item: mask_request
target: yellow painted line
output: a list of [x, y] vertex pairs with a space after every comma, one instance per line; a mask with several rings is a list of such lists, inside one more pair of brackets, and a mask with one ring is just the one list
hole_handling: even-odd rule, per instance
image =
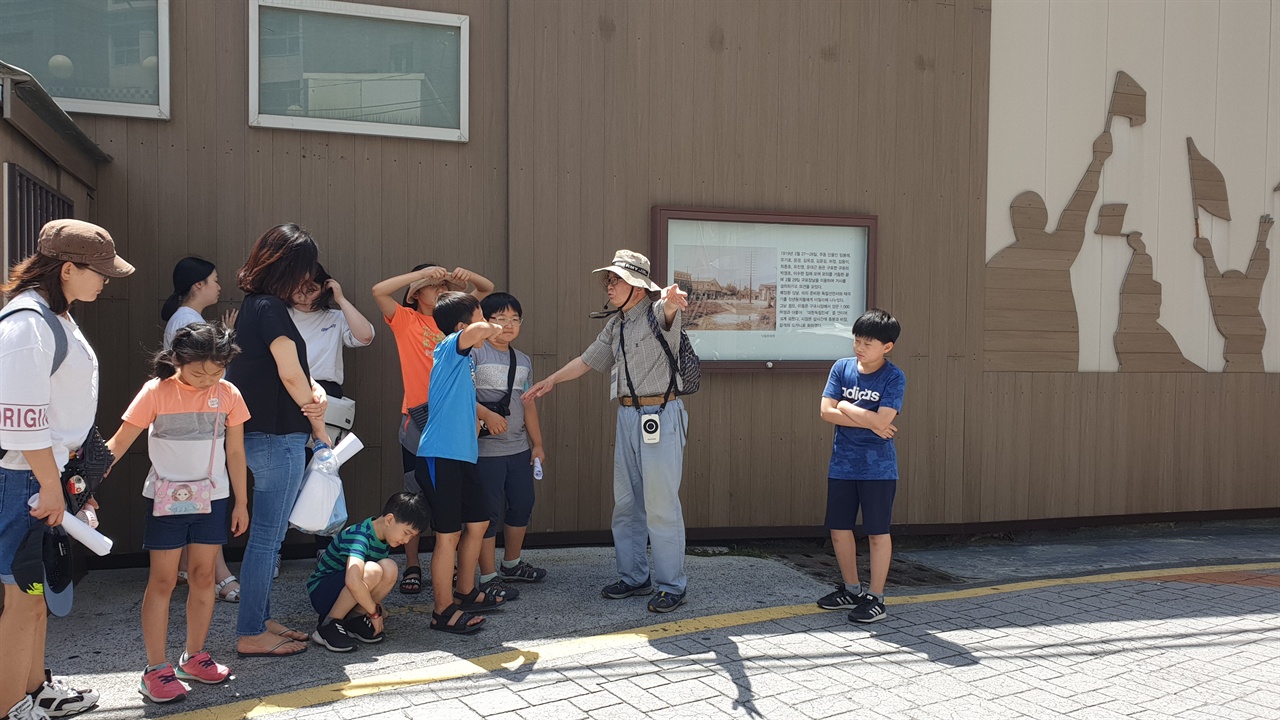
[[[829, 612], [809, 603], [691, 618], [614, 633], [566, 640], [469, 659], [461, 659], [429, 667], [314, 687], [167, 716], [165, 720], [231, 720], [235, 718], [257, 718], [281, 712], [392, 690], [401, 689], [486, 673], [513, 670], [525, 664], [626, 647], [695, 633]], [[1109, 583], [1184, 575], [1280, 569], [1280, 562], [1184, 567], [1109, 573], [1066, 578], [1051, 578], [925, 594], [887, 597], [887, 605], [904, 605], [967, 599], [1059, 586]]]

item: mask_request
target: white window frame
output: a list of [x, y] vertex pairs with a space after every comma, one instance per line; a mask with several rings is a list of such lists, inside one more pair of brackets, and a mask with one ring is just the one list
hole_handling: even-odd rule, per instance
[[[331, 0], [249, 0], [249, 126], [254, 127], [412, 138], [466, 143], [469, 138], [469, 16], [464, 15], [378, 6]], [[459, 34], [460, 109], [458, 129], [384, 123], [265, 114], [260, 109], [260, 11], [261, 7], [278, 8], [301, 12], [311, 12], [374, 19], [392, 20], [458, 28]]]
[[[53, 96], [54, 101], [66, 112], [72, 112], [166, 120], [171, 119], [170, 76], [170, 0], [157, 0], [157, 32], [158, 91], [159, 99], [158, 104], [143, 104], [61, 97]], [[109, 54], [105, 61], [109, 63], [113, 60]]]

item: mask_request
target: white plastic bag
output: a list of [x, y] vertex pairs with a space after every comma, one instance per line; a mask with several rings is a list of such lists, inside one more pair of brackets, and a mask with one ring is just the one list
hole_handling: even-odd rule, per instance
[[343, 519], [345, 522], [346, 511], [341, 480], [336, 473], [331, 473], [316, 469], [314, 459], [308, 466], [302, 488], [289, 517], [290, 526], [306, 533], [321, 534], [329, 527], [337, 505], [341, 502]]
[[[318, 470], [314, 457], [307, 467], [303, 485], [289, 518], [290, 526], [306, 533], [331, 536], [337, 535], [343, 529], [348, 518], [344, 492], [341, 480], [337, 473]], [[349, 433], [333, 449], [334, 456], [340, 466], [362, 449], [364, 445], [355, 434]]]
[[332, 508], [327, 527], [314, 534], [332, 537], [338, 535], [346, 526], [348, 518], [348, 514], [345, 499], [345, 493], [340, 482], [338, 486], [339, 491], [338, 496]]

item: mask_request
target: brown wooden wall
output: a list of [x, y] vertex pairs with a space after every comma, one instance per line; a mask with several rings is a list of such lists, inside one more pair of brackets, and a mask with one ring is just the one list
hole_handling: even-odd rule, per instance
[[[246, 10], [241, 3], [173, 1], [173, 121], [76, 116], [115, 161], [101, 168], [95, 219], [113, 232], [138, 274], [115, 283], [82, 316], [104, 364], [101, 423], [108, 431], [145, 377], [142, 352], [159, 344], [159, 312], [173, 262], [191, 252], [217, 261], [228, 301], [240, 299], [230, 280], [256, 235], [277, 222], [297, 220], [313, 228], [326, 262], [362, 311], [376, 317], [368, 287], [425, 259], [478, 270], [521, 297], [527, 315], [519, 345], [533, 356], [539, 378], [577, 355], [597, 333], [603, 294], [588, 274], [623, 246], [648, 253], [651, 205], [874, 214], [879, 217], [878, 304], [900, 317], [905, 331], [892, 356], [909, 377], [898, 442], [902, 474], [895, 520], [916, 526], [1214, 509], [1280, 507], [1279, 448], [1261, 435], [1280, 424], [1280, 375], [1015, 373], [982, 371], [990, 17], [988, 1], [542, 0], [533, 3], [385, 0], [389, 4], [468, 13], [472, 20], [472, 137], [462, 144], [247, 128]], [[709, 373], [689, 405], [691, 421], [683, 494], [689, 528], [783, 528], [821, 525], [832, 429], [817, 418], [826, 373]], [[549, 457], [531, 530], [536, 533], [607, 532], [610, 516], [614, 411], [607, 401], [606, 379], [595, 373], [556, 389], [541, 407]], [[348, 391], [359, 400], [357, 431], [370, 447], [346, 474], [353, 516], [371, 513], [401, 482], [394, 428], [401, 388], [391, 336], [377, 320], [379, 335], [372, 348], [348, 352]], [[141, 544], [140, 447], [105, 492], [107, 530], [129, 551]]]
[[[347, 392], [359, 400], [356, 431], [369, 447], [345, 470], [352, 513], [373, 514], [402, 483], [399, 451], [394, 432], [402, 389], [393, 340], [368, 291], [375, 282], [425, 261], [463, 265], [504, 283], [507, 271], [506, 72], [506, 3], [453, 0], [378, 0], [382, 4], [468, 14], [471, 19], [471, 142], [467, 144], [248, 128], [248, 13], [247, 2], [172, 1], [172, 119], [166, 122], [80, 114], [74, 118], [115, 161], [100, 168], [96, 220], [114, 234], [123, 255], [138, 268], [132, 277], [111, 283], [99, 301], [82, 309], [82, 318], [101, 359], [103, 386], [99, 420], [104, 432], [113, 432], [128, 402], [147, 377], [144, 354], [159, 345], [163, 326], [158, 311], [170, 291], [173, 263], [191, 253], [216, 262], [224, 289], [218, 313], [242, 297], [233, 279], [255, 238], [274, 225], [293, 221], [308, 227], [321, 247], [321, 259], [359, 309], [374, 322], [378, 334], [372, 347], [347, 353]], [[144, 505], [139, 493], [145, 468], [145, 442], [139, 442], [104, 490], [104, 525], [125, 551], [140, 550]]]
[[[909, 377], [899, 445], [902, 477], [896, 520], [908, 523], [960, 522], [979, 476], [980, 437], [965, 436], [981, 395], [980, 321], [990, 13], [986, 2], [761, 2], [599, 2], [570, 0], [511, 4], [510, 205], [511, 284], [529, 314], [524, 331], [540, 376], [583, 350], [601, 326], [586, 315], [603, 304], [603, 293], [587, 274], [623, 247], [649, 252], [649, 208], [655, 204], [796, 212], [866, 213], [879, 215], [878, 303], [901, 319], [905, 334], [892, 355]], [[825, 372], [707, 374], [701, 392], [687, 401], [691, 418], [683, 493], [689, 527], [814, 526], [821, 524], [832, 429], [817, 416]], [[606, 528], [610, 518], [614, 409], [608, 404], [604, 378], [594, 374], [555, 390], [542, 409], [550, 459], [534, 524], [534, 531]]]
[[[81, 219], [90, 219], [94, 216], [93, 194], [85, 184], [59, 166], [47, 155], [32, 143], [8, 122], [0, 121], [0, 162], [10, 162], [18, 165], [35, 177], [69, 198], [73, 201], [75, 216]], [[12, 98], [13, 102], [21, 102], [16, 98]]]

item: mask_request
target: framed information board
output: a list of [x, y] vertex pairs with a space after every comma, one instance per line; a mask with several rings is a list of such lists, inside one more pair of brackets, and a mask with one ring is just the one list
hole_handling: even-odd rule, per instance
[[789, 214], [654, 206], [651, 213], [653, 276], [662, 285], [676, 284], [689, 294], [690, 306], [682, 319], [694, 348], [707, 369], [829, 369], [832, 360], [852, 355], [852, 326], [857, 317], [873, 306], [876, 221], [874, 216]]

